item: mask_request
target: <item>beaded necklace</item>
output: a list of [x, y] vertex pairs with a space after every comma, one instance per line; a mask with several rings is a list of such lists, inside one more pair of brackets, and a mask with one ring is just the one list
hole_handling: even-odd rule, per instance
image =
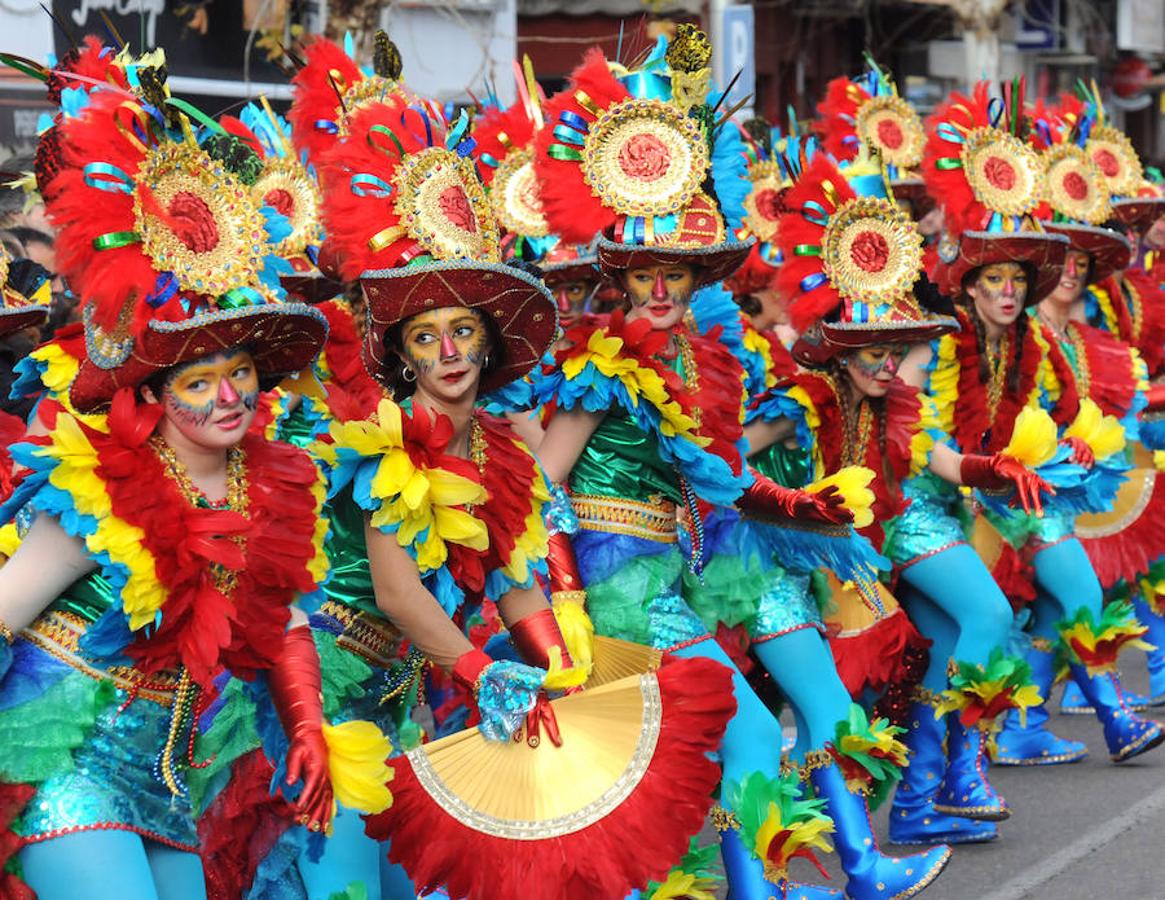
[[998, 353], [993, 353], [990, 341], [985, 341], [985, 351], [990, 373], [990, 378], [987, 387], [987, 405], [990, 422], [994, 423], [1003, 394], [1011, 351], [1011, 345], [1012, 333], [1010, 329], [1005, 331], [998, 345]]

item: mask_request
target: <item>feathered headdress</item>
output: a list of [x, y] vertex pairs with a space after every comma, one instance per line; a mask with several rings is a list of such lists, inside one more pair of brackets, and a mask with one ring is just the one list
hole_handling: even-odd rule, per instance
[[[569, 87], [546, 104], [547, 125], [536, 138], [535, 166], [540, 179], [543, 207], [551, 229], [568, 242], [584, 243], [600, 232], [599, 257], [605, 271], [663, 262], [686, 262], [696, 267], [698, 281], [706, 283], [722, 279], [741, 263], [748, 246], [733, 239], [728, 229], [738, 227], [744, 211], [725, 206], [730, 195], [738, 207], [748, 190], [741, 143], [735, 128], [716, 121], [715, 103], [709, 103], [709, 43], [701, 31], [683, 25], [671, 46], [662, 37], [641, 68], [617, 73], [598, 50], [589, 51], [582, 64], [572, 75]], [[715, 197], [706, 192], [708, 172], [712, 172]], [[727, 152], [716, 152], [723, 141]]]
[[1068, 238], [1074, 249], [1087, 253], [1092, 261], [1090, 277], [1093, 282], [1102, 281], [1128, 265], [1132, 249], [1127, 237], [1101, 225], [1113, 218], [1107, 183], [1100, 169], [1085, 151], [1095, 124], [1096, 106], [1082, 104], [1074, 97], [1065, 94], [1059, 105], [1051, 108], [1037, 108], [1033, 116], [1036, 131], [1047, 145], [1041, 154], [1046, 166], [1046, 191], [1045, 229]]
[[388, 95], [405, 90], [400, 80], [402, 67], [399, 51], [383, 30], [375, 34], [373, 64], [371, 68], [361, 67], [354, 61], [351, 37], [346, 37], [344, 48], [325, 38], [315, 38], [303, 50], [306, 63], [292, 80], [294, 100], [288, 115], [293, 131], [295, 149], [307, 154], [307, 160], [318, 167], [320, 155], [348, 133], [348, 122], [365, 104], [385, 99]]
[[[286, 228], [281, 217], [254, 204], [250, 189], [262, 166], [250, 149], [183, 101], [154, 94], [154, 102], [128, 100], [120, 91], [96, 91], [80, 115], [61, 124], [65, 162], [47, 210], [59, 230], [57, 260], [74, 291], [82, 298], [88, 358], [71, 390], [78, 409], [107, 402], [117, 387], [137, 384], [158, 370], [246, 341], [254, 343], [256, 364], [265, 377], [282, 376], [307, 366], [327, 331], [323, 318], [309, 309], [280, 303], [279, 262], [272, 250]], [[200, 143], [187, 115], [203, 123]], [[191, 340], [194, 330], [207, 336], [205, 341]]]
[[497, 327], [505, 344], [505, 363], [492, 371], [482, 385], [487, 391], [528, 373], [549, 344], [557, 325], [553, 302], [534, 277], [500, 263], [499, 231], [470, 153], [473, 147], [466, 113], [450, 126], [429, 104], [413, 103], [400, 94], [368, 103], [348, 120], [348, 138], [336, 144], [321, 160], [322, 180], [330, 186], [323, 203], [327, 240], [346, 280], [360, 280], [366, 298], [369, 324], [364, 347], [366, 367], [374, 377], [383, 378], [385, 331], [394, 324], [428, 309], [457, 305], [481, 310]]
[[940, 264], [934, 273], [942, 291], [953, 296], [962, 292], [964, 278], [975, 270], [990, 263], [1013, 262], [1033, 268], [1034, 284], [1027, 294], [1027, 303], [1035, 303], [1057, 285], [1067, 241], [1060, 236], [1046, 234], [1032, 218], [1046, 194], [1043, 162], [1031, 144], [1030, 124], [1024, 113], [1023, 79], [1007, 84], [1002, 98], [991, 98], [987, 82], [977, 83], [970, 97], [955, 93], [927, 120], [927, 143], [923, 164], [923, 175], [928, 193], [942, 204], [950, 239], [939, 244]]
[[886, 167], [891, 181], [911, 177], [914, 170], [921, 164], [926, 138], [922, 122], [914, 108], [898, 94], [896, 85], [871, 57], [866, 57], [867, 69], [863, 75], [853, 80], [842, 76], [828, 82], [825, 98], [816, 106], [819, 119], [816, 126], [825, 149], [839, 161], [850, 161], [858, 155], [863, 145], [878, 153]]
[[1023, 112], [1022, 79], [1017, 86], [1010, 85], [1006, 99], [990, 98], [987, 82], [978, 82], [970, 97], [956, 93], [938, 107], [927, 122], [927, 141], [922, 173], [929, 193], [943, 203], [948, 227], [953, 231], [1021, 231], [1024, 217], [1030, 214], [1044, 196], [1043, 166], [1029, 142]]

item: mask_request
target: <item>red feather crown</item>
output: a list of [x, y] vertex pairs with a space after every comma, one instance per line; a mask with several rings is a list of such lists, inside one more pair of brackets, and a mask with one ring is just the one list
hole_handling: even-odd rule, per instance
[[491, 110], [475, 123], [473, 136], [476, 146], [474, 153], [482, 180], [490, 192], [491, 207], [500, 225], [509, 233], [536, 238], [546, 236], [551, 232], [543, 210], [540, 185], [534, 167], [534, 136], [540, 124], [532, 120], [525, 104], [519, 100], [506, 110]]
[[777, 279], [778, 289], [793, 300], [790, 309], [792, 324], [801, 332], [838, 311], [851, 321], [884, 315], [887, 307], [895, 307], [912, 300], [911, 289], [922, 267], [922, 239], [911, 219], [893, 201], [873, 196], [859, 197], [833, 161], [819, 153], [800, 174], [784, 201], [791, 211], [781, 217], [778, 243], [785, 260]]
[[373, 73], [367, 73], [339, 46], [326, 38], [316, 38], [303, 49], [307, 62], [292, 80], [294, 100], [288, 114], [296, 149], [307, 154], [308, 162], [318, 166], [322, 154], [338, 140], [347, 136], [349, 120], [368, 103], [383, 100], [391, 94], [403, 92], [404, 87], [400, 80], [400, 54], [383, 31], [377, 31]]
[[892, 82], [876, 66], [858, 80], [841, 77], [829, 81], [824, 99], [817, 107], [819, 119], [817, 126], [824, 148], [840, 161], [849, 161], [856, 157], [863, 143], [880, 154], [883, 161], [891, 169], [890, 178], [908, 177], [921, 162], [926, 138], [922, 122], [914, 108], [898, 95]]
[[451, 127], [433, 111], [409, 103], [406, 96], [398, 94], [369, 103], [349, 118], [347, 139], [336, 144], [321, 160], [321, 181], [330, 186], [324, 197], [324, 221], [329, 241], [339, 256], [341, 274], [350, 281], [367, 271], [394, 268], [427, 256], [437, 260], [470, 259], [486, 262], [499, 262], [499, 235], [485, 192], [469, 155], [473, 144], [467, 139], [468, 117], [464, 115]]
[[[710, 165], [707, 143], [700, 126], [678, 103], [634, 97], [612, 73], [601, 51], [592, 49], [572, 75], [569, 87], [546, 103], [547, 124], [536, 137], [535, 166], [541, 185], [542, 204], [551, 230], [570, 243], [588, 243], [596, 233], [613, 229], [616, 242], [648, 245], [703, 246], [723, 240], [723, 223], [715, 203], [700, 190]], [[674, 231], [665, 234], [655, 220], [675, 216]], [[710, 230], [706, 224], [714, 218], [720, 226]], [[658, 77], [656, 73], [642, 73], [646, 79]]]
[[270, 251], [264, 216], [252, 200], [249, 187], [222, 162], [196, 144], [188, 122], [182, 117], [184, 139], [172, 139], [156, 108], [126, 100], [124, 93], [96, 91], [80, 116], [61, 124], [66, 166], [60, 173], [47, 211], [59, 229], [57, 255], [60, 269], [86, 304], [86, 318], [117, 345], [107, 344], [111, 357], [129, 353], [133, 338], [141, 335], [151, 320], [182, 321], [215, 306], [245, 306], [279, 299], [260, 278]]
[[1034, 143], [1041, 148], [1041, 156], [1045, 164], [1046, 202], [1037, 213], [1041, 218], [1065, 220], [1100, 225], [1109, 220], [1112, 216], [1108, 185], [1100, 169], [1081, 146], [1091, 124], [1093, 115], [1085, 105], [1072, 95], [1064, 94], [1054, 107], [1038, 102], [1032, 112]]
[[[1029, 142], [1021, 136], [1023, 130], [1022, 113], [1013, 111], [1008, 121], [1007, 103], [989, 96], [987, 82], [979, 82], [969, 98], [957, 92], [936, 109], [927, 122], [927, 142], [923, 165], [923, 176], [929, 194], [943, 202], [948, 228], [953, 234], [968, 231], [1022, 231], [1022, 219], [1034, 210], [1044, 193], [1043, 166]], [[1023, 110], [1020, 96], [1017, 109]]]

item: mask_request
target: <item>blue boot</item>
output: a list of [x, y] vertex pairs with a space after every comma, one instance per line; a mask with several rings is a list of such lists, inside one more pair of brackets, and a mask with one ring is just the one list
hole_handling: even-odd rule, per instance
[[735, 823], [735, 817], [725, 809], [719, 807], [713, 810], [712, 820], [720, 835], [720, 848], [728, 889], [728, 900], [803, 900], [840, 900], [842, 892], [826, 887], [803, 885], [784, 878], [775, 883], [765, 879], [763, 864], [744, 844], [740, 837], [739, 824]]
[[951, 859], [950, 846], [939, 845], [921, 853], [903, 857], [890, 857], [881, 853], [871, 823], [866, 798], [850, 790], [838, 765], [831, 758], [828, 763], [811, 767], [809, 778], [819, 796], [827, 800], [827, 809], [835, 825], [834, 842], [842, 867], [848, 877], [846, 893], [852, 900], [901, 900], [917, 895], [936, 879]]
[[986, 751], [987, 739], [985, 731], [976, 726], [968, 728], [961, 723], [958, 713], [950, 713], [948, 717], [948, 766], [942, 787], [934, 801], [935, 809], [939, 812], [988, 821], [1003, 821], [1011, 815], [1004, 799], [993, 788], [986, 777], [989, 764]]
[[[1068, 681], [1065, 686], [1060, 703], [1060, 713], [1064, 715], [1093, 715], [1095, 711], [1086, 699], [1078, 685], [1072, 681]], [[1126, 708], [1136, 712], [1142, 712], [1149, 708], [1152, 704], [1151, 698], [1131, 692], [1122, 691], [1123, 702]], [[1149, 658], [1150, 672], [1154, 661], [1150, 654]], [[1165, 659], [1161, 659], [1162, 665], [1165, 669]], [[1165, 703], [1165, 695], [1161, 699]]]
[[1145, 637], [1148, 643], [1154, 645], [1155, 649], [1146, 653], [1148, 666], [1150, 694], [1148, 701], [1149, 706], [1165, 706], [1165, 617], [1159, 614], [1143, 599], [1139, 597], [1134, 601], [1134, 608], [1139, 621], [1149, 629]]
[[1112, 762], [1123, 762], [1158, 746], [1165, 738], [1165, 731], [1156, 723], [1142, 718], [1123, 706], [1118, 677], [1113, 673], [1101, 673], [1091, 677], [1083, 665], [1073, 664], [1070, 668], [1073, 680], [1079, 685], [1085, 697], [1097, 712], [1097, 716], [1103, 724], [1104, 734]]
[[933, 704], [919, 701], [912, 705], [909, 730], [901, 738], [910, 751], [908, 762], [894, 795], [889, 820], [889, 838], [892, 843], [914, 845], [941, 842], [951, 844], [988, 842], [999, 835], [994, 823], [938, 813], [932, 804], [941, 786], [946, 769], [946, 757], [943, 746], [946, 735], [946, 718], [935, 718]]
[[1054, 680], [1055, 671], [1054, 658], [1050, 643], [1044, 639], [1034, 638], [1024, 654], [1032, 670], [1032, 679], [1045, 703], [1027, 709], [1026, 725], [1022, 724], [1017, 712], [1013, 709], [1005, 714], [1001, 731], [997, 734], [992, 759], [995, 764], [1005, 766], [1055, 765], [1079, 761], [1089, 754], [1084, 743], [1059, 738], [1048, 729], [1049, 716], [1046, 706]]

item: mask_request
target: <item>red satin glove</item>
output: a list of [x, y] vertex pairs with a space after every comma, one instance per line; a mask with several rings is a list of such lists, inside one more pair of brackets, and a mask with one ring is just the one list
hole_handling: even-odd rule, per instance
[[1143, 412], [1159, 412], [1165, 409], [1165, 383], [1150, 384], [1145, 393], [1148, 403]]
[[269, 690], [281, 722], [290, 742], [286, 763], [286, 785], [292, 785], [303, 780], [303, 790], [293, 804], [298, 812], [297, 821], [312, 831], [327, 831], [334, 805], [328, 765], [328, 750], [322, 731], [323, 715], [319, 658], [308, 626], [300, 626], [287, 631], [282, 654], [268, 675]]
[[523, 618], [509, 627], [511, 639], [523, 662], [546, 670], [550, 668], [549, 649], [557, 646], [561, 652], [561, 665], [563, 669], [571, 668], [573, 664], [566, 644], [553, 611], [549, 606]]
[[551, 596], [566, 593], [584, 592], [583, 582], [579, 573], [578, 565], [569, 536], [561, 532], [553, 532], [548, 539], [548, 553], [546, 558]]
[[816, 493], [783, 487], [765, 476], [754, 473], [755, 480], [737, 501], [738, 509], [747, 514], [755, 514], [759, 518], [778, 518], [807, 520], [829, 524], [845, 524], [853, 521], [853, 513], [844, 507], [844, 498], [834, 485]]
[[1091, 469], [1095, 463], [1095, 456], [1090, 446], [1080, 437], [1072, 436], [1064, 439], [1061, 443], [1072, 449], [1072, 461], [1076, 464], [1081, 466], [1087, 469]]
[[495, 661], [482, 650], [474, 649], [463, 654], [457, 659], [451, 672], [452, 677], [456, 685], [462, 689], [471, 699], [475, 700], [478, 688], [478, 681], [483, 670]]
[[1000, 454], [988, 455], [964, 455], [960, 467], [960, 477], [964, 485], [994, 491], [1014, 487], [1016, 498], [1026, 514], [1043, 515], [1040, 492], [1045, 491], [1051, 496], [1056, 492], [1047, 482], [1016, 459]]

